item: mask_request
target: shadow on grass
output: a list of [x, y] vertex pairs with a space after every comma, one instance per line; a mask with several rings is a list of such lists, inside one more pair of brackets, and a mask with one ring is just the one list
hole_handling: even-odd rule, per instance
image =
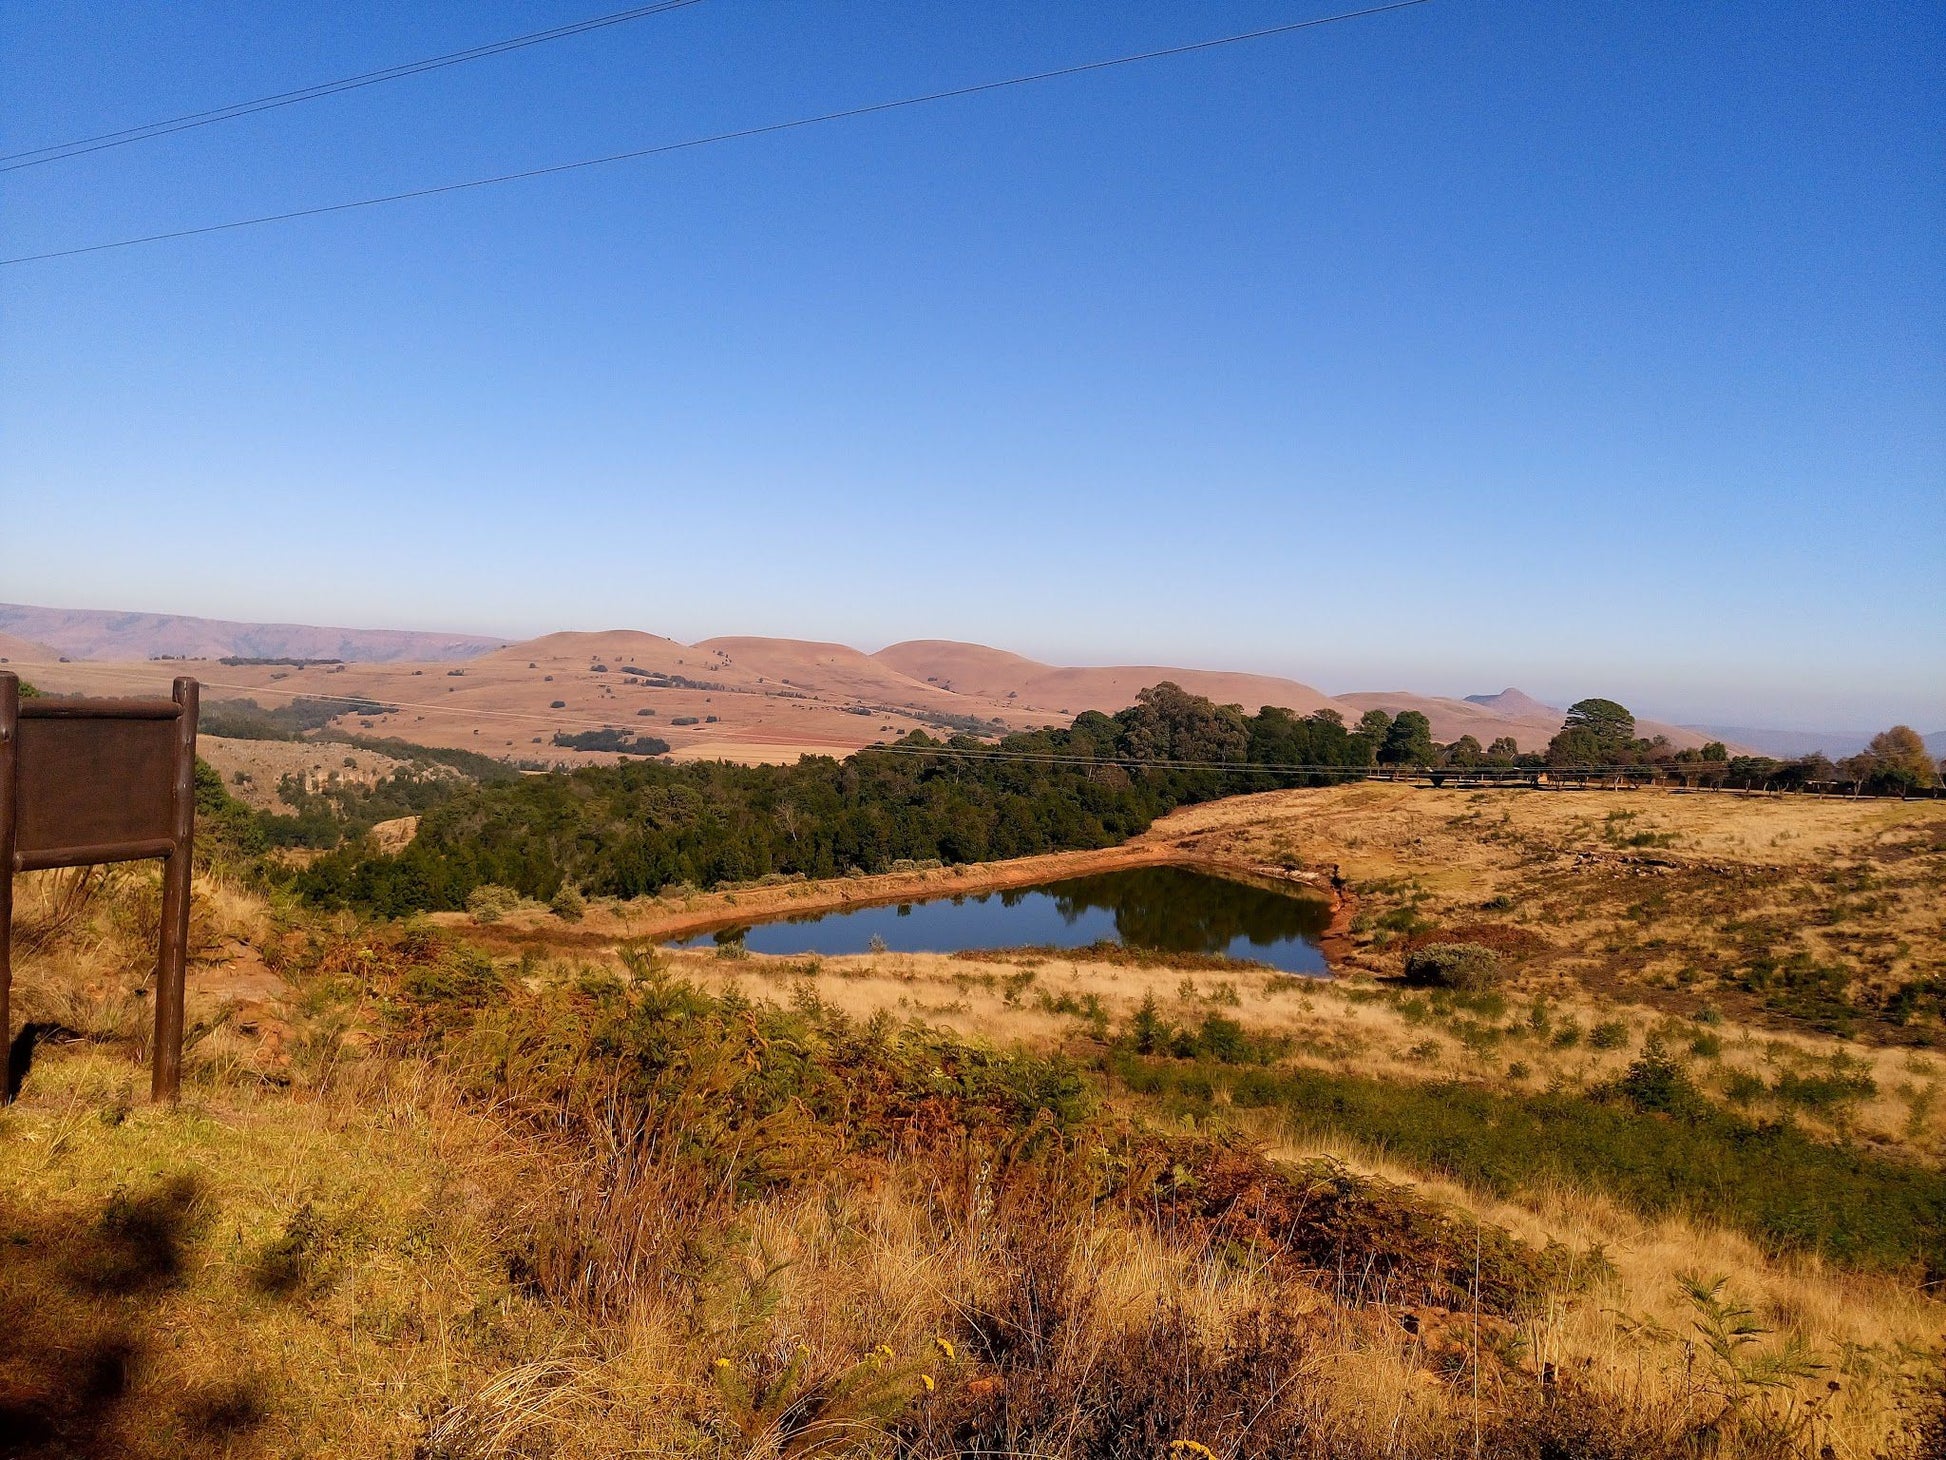
[[189, 1248], [204, 1218], [199, 1182], [176, 1175], [138, 1191], [118, 1191], [102, 1207], [33, 1212], [0, 1197], [0, 1457], [109, 1457], [222, 1452], [225, 1441], [254, 1429], [264, 1417], [263, 1403], [252, 1383], [230, 1379], [203, 1386], [186, 1386], [153, 1374], [166, 1296], [183, 1281]]

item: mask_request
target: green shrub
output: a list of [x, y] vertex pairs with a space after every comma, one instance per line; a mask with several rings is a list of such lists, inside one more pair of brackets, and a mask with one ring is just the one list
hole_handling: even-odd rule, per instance
[[1245, 1085], [1235, 1070], [1207, 1062], [1188, 1065], [1121, 1052], [1110, 1066], [1131, 1091], [1158, 1099], [1167, 1113], [1208, 1116], [1221, 1090], [1247, 1091], [1250, 1105], [1280, 1108], [1303, 1131], [1345, 1134], [1387, 1151], [1389, 1156], [1508, 1196], [1563, 1180], [1593, 1184], [1646, 1215], [1682, 1209], [1720, 1220], [1777, 1246], [1806, 1249], [1864, 1267], [1946, 1274], [1946, 1173], [1849, 1145], [1820, 1142], [1790, 1123], [1761, 1123], [1712, 1105], [1690, 1086], [1685, 1073], [1647, 1055], [1602, 1096], [1555, 1092], [1531, 1094], [1457, 1082], [1405, 1083], [1315, 1069], [1254, 1070]]
[[1591, 1047], [1603, 1050], [1622, 1048], [1629, 1043], [1629, 1030], [1627, 1024], [1618, 1020], [1609, 1020], [1598, 1024], [1589, 1032], [1588, 1041]]
[[476, 923], [485, 925], [494, 923], [520, 908], [521, 896], [511, 888], [495, 884], [484, 884], [471, 891], [466, 900], [467, 910]]
[[1829, 1033], [1848, 1035], [1854, 1031], [1859, 1011], [1849, 998], [1850, 977], [1843, 967], [1816, 963], [1807, 952], [1800, 949], [1781, 961], [1767, 953], [1754, 959], [1737, 980], [1741, 987], [1761, 997], [1767, 1007]]
[[572, 884], [564, 882], [549, 903], [550, 912], [565, 921], [579, 921], [585, 916], [586, 906], [584, 897]]
[[1746, 1070], [1734, 1070], [1723, 1079], [1722, 1088], [1725, 1099], [1737, 1105], [1747, 1105], [1767, 1094], [1769, 1089], [1760, 1078]]
[[1406, 983], [1414, 986], [1447, 988], [1467, 992], [1483, 992], [1496, 986], [1502, 977], [1498, 957], [1492, 950], [1476, 944], [1460, 943], [1436, 943], [1421, 948], [1408, 955], [1405, 970]]
[[1878, 1088], [1862, 1061], [1853, 1062], [1841, 1054], [1835, 1057], [1829, 1073], [1800, 1074], [1787, 1071], [1777, 1078], [1771, 1093], [1782, 1103], [1820, 1112], [1831, 1112], [1875, 1095]]
[[1612, 1092], [1640, 1113], [1659, 1113], [1694, 1119], [1707, 1111], [1707, 1101], [1682, 1067], [1665, 1053], [1659, 1040], [1652, 1037], [1645, 1045], [1643, 1052], [1612, 1087]]

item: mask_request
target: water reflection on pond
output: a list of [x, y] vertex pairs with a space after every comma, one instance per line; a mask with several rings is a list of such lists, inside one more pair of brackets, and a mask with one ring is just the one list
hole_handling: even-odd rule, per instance
[[869, 951], [876, 937], [889, 952], [940, 952], [1026, 946], [1081, 947], [1103, 940], [1171, 953], [1219, 954], [1258, 961], [1292, 973], [1321, 974], [1327, 971], [1319, 942], [1329, 923], [1330, 904], [1180, 868], [1153, 866], [1000, 891], [809, 914], [696, 936], [676, 946], [739, 940], [755, 953], [839, 955]]

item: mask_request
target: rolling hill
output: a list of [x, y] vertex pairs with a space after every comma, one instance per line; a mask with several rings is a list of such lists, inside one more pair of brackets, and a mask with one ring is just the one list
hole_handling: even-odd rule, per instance
[[0, 603], [0, 631], [42, 644], [74, 659], [145, 660], [166, 656], [179, 658], [272, 657], [382, 662], [409, 660], [432, 661], [468, 658], [501, 646], [506, 640], [472, 635], [237, 622], [158, 613], [59, 609]]
[[[985, 733], [1067, 722], [1084, 710], [1116, 711], [1132, 703], [1141, 689], [1166, 680], [1222, 704], [1337, 712], [1353, 723], [1370, 708], [1421, 710], [1442, 742], [1472, 733], [1483, 745], [1510, 734], [1524, 751], [1542, 748], [1560, 726], [1562, 713], [1515, 689], [1454, 700], [1393, 691], [1328, 696], [1306, 683], [1273, 676], [1172, 666], [1058, 666], [975, 643], [913, 639], [870, 654], [839, 643], [734, 635], [689, 644], [641, 630], [561, 631], [514, 644], [475, 636], [245, 624], [172, 616], [0, 606], [0, 658], [53, 692], [112, 694], [160, 691], [181, 671], [201, 678], [206, 702], [251, 699], [268, 708], [299, 698], [332, 698], [347, 705], [339, 729], [480, 751], [521, 763], [576, 764], [615, 756], [556, 746], [555, 735], [613, 727], [665, 740], [676, 758], [787, 762], [805, 754], [841, 755], [912, 730]], [[1640, 730], [1685, 746], [1705, 743], [1703, 733], [1643, 720]], [[222, 657], [344, 660], [337, 664], [221, 664]]]
[[1131, 704], [1139, 690], [1166, 680], [1221, 704], [1239, 703], [1252, 712], [1270, 704], [1306, 714], [1335, 705], [1322, 691], [1296, 681], [1262, 675], [1161, 666], [1057, 667], [979, 645], [951, 641], [919, 640], [893, 644], [872, 657], [915, 681], [922, 681], [962, 695], [1017, 702], [1019, 706], [1070, 715], [1089, 709], [1113, 711]]
[[52, 647], [34, 642], [8, 633], [0, 632], [0, 662], [42, 661], [59, 659], [58, 653]]

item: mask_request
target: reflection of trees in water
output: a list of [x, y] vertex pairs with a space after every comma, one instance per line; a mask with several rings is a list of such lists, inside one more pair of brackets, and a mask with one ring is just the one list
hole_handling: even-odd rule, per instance
[[1070, 923], [1092, 908], [1112, 913], [1118, 934], [1125, 944], [1179, 952], [1219, 953], [1240, 937], [1259, 947], [1300, 938], [1316, 940], [1327, 930], [1331, 907], [1321, 899], [1296, 897], [1179, 868], [1142, 868], [1065, 881], [1044, 889]]

